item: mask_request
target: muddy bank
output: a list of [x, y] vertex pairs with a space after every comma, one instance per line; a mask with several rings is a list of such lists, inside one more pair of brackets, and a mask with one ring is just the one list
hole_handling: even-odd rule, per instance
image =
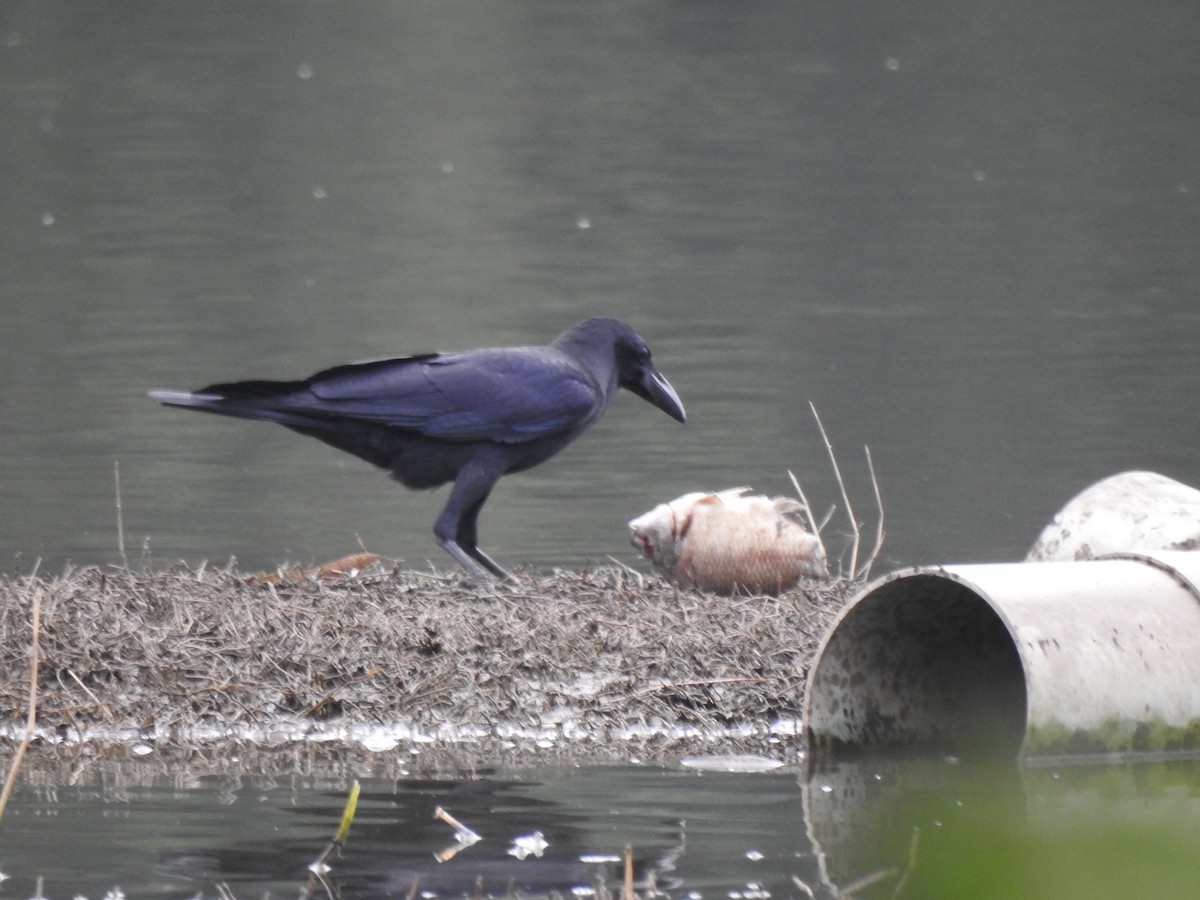
[[397, 571], [327, 582], [315, 579], [261, 583], [229, 571], [175, 569], [159, 573], [88, 568], [53, 578], [9, 578], [0, 583], [0, 730], [10, 739], [20, 738], [27, 713], [32, 599], [42, 596], [37, 731], [31, 754], [60, 758], [189, 758], [221, 768], [231, 756], [247, 753], [284, 756], [294, 771], [297, 756], [366, 763], [444, 759], [451, 764], [570, 758], [623, 759], [719, 752], [796, 753], [796, 728], [808, 665], [827, 622], [846, 600], [847, 588], [795, 590], [778, 597], [723, 597], [683, 591], [614, 566], [576, 572], [522, 573], [520, 587], [477, 588], [448, 573]]

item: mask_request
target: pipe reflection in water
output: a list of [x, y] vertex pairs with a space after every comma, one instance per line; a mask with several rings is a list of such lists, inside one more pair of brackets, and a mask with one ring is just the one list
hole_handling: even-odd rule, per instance
[[[893, 759], [876, 758], [813, 769], [803, 788], [804, 816], [827, 896], [838, 897], [849, 886], [873, 874], [887, 873], [855, 896], [891, 898], [903, 878], [902, 898], [1011, 898], [1015, 900], [1149, 896], [1160, 898], [1193, 898], [1200, 880], [1200, 764], [1195, 760], [1025, 766], [1009, 763], [967, 764], [954, 759]], [[916, 835], [914, 865], [908, 869]]]

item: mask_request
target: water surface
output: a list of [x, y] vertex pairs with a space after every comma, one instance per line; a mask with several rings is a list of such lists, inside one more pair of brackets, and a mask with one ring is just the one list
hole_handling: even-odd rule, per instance
[[815, 401], [836, 446], [861, 519], [872, 515], [861, 446], [872, 446], [888, 516], [886, 564], [1018, 559], [1053, 512], [1090, 482], [1128, 468], [1148, 468], [1197, 485], [1200, 229], [1195, 148], [1200, 138], [1200, 12], [1177, 4], [921, 4], [901, 12], [873, 3], [852, 16], [836, 4], [492, 4], [480, 2], [238, 5], [15, 3], [0, 15], [0, 186], [2, 407], [0, 553], [7, 569], [119, 560], [112, 466], [119, 461], [126, 556], [154, 564], [238, 558], [248, 569], [336, 558], [363, 545], [414, 564], [449, 564], [428, 535], [445, 493], [410, 495], [365, 464], [275, 427], [158, 408], [143, 392], [243, 377], [297, 377], [344, 360], [478, 345], [541, 343], [588, 314], [622, 315], [643, 333], [689, 408], [684, 428], [627, 394], [585, 439], [545, 466], [502, 482], [482, 518], [483, 545], [505, 563], [546, 566], [635, 559], [624, 532], [627, 519], [682, 492], [747, 484], [770, 493], [788, 492], [794, 469], [821, 510], [840, 500], [807, 404]]
[[[346, 359], [545, 340], [587, 315], [618, 314], [638, 327], [689, 408], [684, 428], [629, 395], [587, 436], [549, 464], [501, 483], [482, 518], [482, 545], [505, 564], [543, 567], [634, 559], [624, 522], [683, 491], [737, 486], [787, 493], [793, 469], [820, 510], [840, 500], [807, 405], [814, 401], [837, 448], [859, 517], [872, 519], [861, 446], [871, 445], [886, 507], [888, 541], [881, 565], [1019, 559], [1052, 514], [1088, 483], [1126, 469], [1150, 469], [1199, 486], [1200, 294], [1200, 7], [1171, 2], [838, 4], [369, 2], [266, 4], [9, 0], [0, 11], [0, 311], [0, 569], [120, 561], [113, 470], [120, 463], [124, 544], [132, 564], [239, 560], [246, 569], [328, 560], [364, 546], [415, 564], [449, 565], [428, 534], [445, 494], [409, 495], [364, 464], [278, 428], [160, 409], [144, 392], [244, 377], [295, 378]], [[346, 897], [406, 896], [414, 878], [447, 895], [527, 877], [530, 891], [578, 883], [581, 853], [618, 853], [627, 841], [676, 896], [798, 896], [792, 876], [822, 883], [796, 775], [717, 775], [633, 770], [488, 775], [480, 781], [370, 783], [350, 848], [335, 869]], [[246, 780], [146, 786], [71, 777], [22, 788], [0, 827], [0, 865], [23, 897], [44, 873], [50, 897], [124, 887], [130, 896], [211, 896], [223, 880], [241, 897], [291, 895], [334, 825], [348, 785]], [[1050, 806], [1050, 831], [981, 830], [967, 845], [986, 859], [1043, 861], [1006, 896], [1131, 896], [1178, 877], [1167, 857], [1196, 831], [1194, 765], [1179, 778], [1109, 767], [1085, 796], [1037, 791], [1028, 806]], [[892, 817], [887, 796], [869, 795], [862, 826], [849, 817], [827, 861], [835, 883], [906, 864], [913, 817]], [[430, 862], [443, 837], [428, 816], [440, 801], [488, 837], [441, 867]], [[509, 839], [541, 827], [552, 854], [532, 867], [506, 854]], [[932, 870], [988, 874], [943, 896], [1001, 896], [1009, 884], [977, 864]], [[1078, 855], [1057, 852], [1089, 816], [1103, 828]]]
[[[456, 774], [421, 773], [419, 756], [413, 755], [410, 774], [363, 779], [358, 811], [344, 850], [330, 859], [329, 881], [343, 898], [424, 897], [590, 895], [599, 880], [614, 892], [620, 885], [624, 847], [632, 847], [638, 889], [677, 899], [803, 897], [797, 878], [825, 899], [873, 875], [879, 880], [862, 897], [891, 897], [904, 878], [903, 896], [929, 898], [1191, 897], [1200, 871], [1200, 771], [1194, 761], [976, 768], [956, 761], [870, 762], [817, 771], [726, 772], [648, 767], [544, 767], [537, 770], [486, 769]], [[237, 897], [296, 896], [337, 826], [350, 784], [349, 775], [139, 778], [132, 767], [98, 763], [54, 783], [20, 787], [0, 827], [6, 893], [30, 897], [41, 874], [46, 896], [78, 894], [98, 898], [117, 885], [130, 899], [216, 897], [222, 884]], [[463, 847], [451, 826], [433, 815], [441, 807], [481, 838]]]

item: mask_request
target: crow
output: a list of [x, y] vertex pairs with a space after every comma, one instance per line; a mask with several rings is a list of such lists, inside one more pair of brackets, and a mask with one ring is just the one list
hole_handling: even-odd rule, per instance
[[686, 414], [677, 393], [653, 365], [649, 347], [626, 323], [614, 318], [596, 317], [582, 321], [545, 346], [480, 349], [358, 362], [329, 368], [300, 381], [247, 381], [215, 384], [194, 392], [151, 390], [149, 396], [165, 404], [236, 417], [273, 421], [389, 470], [394, 478], [410, 489], [428, 489], [453, 481], [454, 487], [433, 528], [436, 541], [475, 578], [515, 579], [477, 546], [477, 518], [494, 485], [503, 475], [528, 469], [552, 457], [599, 419], [618, 388], [628, 389], [682, 423]]

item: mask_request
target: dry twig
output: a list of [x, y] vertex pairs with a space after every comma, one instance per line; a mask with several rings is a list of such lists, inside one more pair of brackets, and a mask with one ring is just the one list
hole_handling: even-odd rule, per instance
[[36, 725], [38, 694], [39, 644], [40, 638], [40, 621], [43, 592], [40, 588], [35, 588], [32, 601], [32, 617], [31, 630], [27, 716], [24, 734], [14, 753], [3, 788], [0, 792], [0, 818], [2, 818], [13, 789], [23, 759], [32, 738]]
[[[828, 454], [832, 469], [842, 497], [851, 531], [850, 563], [847, 571], [843, 572], [841, 580], [853, 583], [865, 581], [881, 550], [885, 536], [883, 503], [869, 447], [863, 446], [876, 502], [878, 515], [875, 543], [870, 556], [860, 569], [858, 563], [861, 535], [861, 527], [853, 511], [844, 480], [831, 443], [814, 404], [810, 401], [809, 406]], [[810, 521], [813, 521], [811, 509], [796, 477], [789, 471], [789, 476]], [[828, 514], [818, 527], [814, 522], [813, 529], [817, 535], [828, 521]]]

